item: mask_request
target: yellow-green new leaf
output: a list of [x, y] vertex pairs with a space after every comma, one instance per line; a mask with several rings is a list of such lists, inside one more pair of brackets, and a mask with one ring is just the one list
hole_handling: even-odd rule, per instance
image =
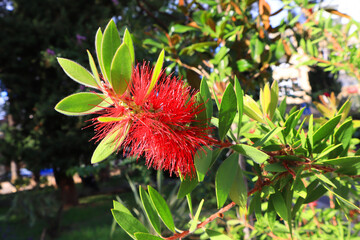
[[97, 163], [104, 160], [117, 150], [117, 148], [122, 142], [126, 136], [129, 130], [130, 124], [129, 125], [125, 127], [125, 129], [121, 128], [114, 131], [104, 138], [99, 144], [95, 150], [93, 154], [91, 159], [91, 163]]
[[244, 107], [243, 109], [245, 114], [251, 118], [261, 123], [265, 123], [262, 113], [258, 105], [250, 96], [246, 95], [244, 97]]
[[160, 76], [162, 67], [163, 65], [165, 55], [164, 50], [162, 50], [158, 58], [154, 68], [150, 84], [149, 88], [147, 92], [148, 95], [152, 90], [157, 82]]
[[86, 69], [79, 64], [71, 60], [64, 58], [57, 58], [58, 61], [60, 65], [64, 71], [69, 77], [75, 81], [88, 87], [90, 87], [98, 89], [99, 87], [97, 81], [95, 80], [93, 75]]
[[98, 94], [87, 92], [80, 93], [76, 93], [66, 97], [59, 102], [55, 107], [55, 110], [63, 114], [71, 116], [77, 116], [90, 114], [103, 109], [103, 107], [109, 106], [110, 99], [106, 99], [105, 100], [106, 96], [102, 94]]
[[97, 68], [93, 58], [90, 52], [87, 50], [88, 57], [89, 59], [89, 63], [94, 77], [99, 87], [101, 84], [101, 82], [98, 71], [97, 72]]

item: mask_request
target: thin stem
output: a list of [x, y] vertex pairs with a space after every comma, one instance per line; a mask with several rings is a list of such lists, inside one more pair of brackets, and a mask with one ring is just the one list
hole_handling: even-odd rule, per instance
[[[195, 230], [193, 231], [195, 231], [198, 229], [203, 227], [209, 223], [220, 217], [221, 218], [223, 217], [223, 213], [226, 212], [236, 205], [236, 203], [234, 202], [232, 202], [226, 206], [222, 208], [217, 212], [212, 215], [204, 221], [198, 224]], [[188, 230], [180, 233], [164, 239], [168, 240], [172, 240], [179, 239], [183, 238], [192, 233]]]

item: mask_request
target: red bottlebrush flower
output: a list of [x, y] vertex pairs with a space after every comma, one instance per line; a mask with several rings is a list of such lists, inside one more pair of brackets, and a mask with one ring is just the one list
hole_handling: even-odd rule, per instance
[[112, 99], [113, 105], [101, 111], [99, 117], [94, 119], [95, 129], [96, 134], [94, 138], [100, 140], [116, 132], [116, 136], [112, 147], [119, 149], [125, 147], [130, 149], [130, 155], [145, 156], [147, 166], [165, 170], [178, 175], [179, 171], [183, 176], [192, 176], [195, 171], [194, 162], [194, 156], [198, 150], [204, 146], [208, 146], [216, 143], [216, 139], [210, 138], [208, 134], [209, 126], [195, 119], [197, 115], [204, 111], [204, 106], [198, 103], [194, 94], [189, 87], [185, 86], [184, 82], [172, 76], [167, 76], [162, 72], [158, 82], [150, 92], [148, 90], [150, 86], [152, 74], [152, 70], [144, 63], [141, 68], [139, 65], [133, 70], [132, 77], [132, 81], [126, 92], [122, 95], [118, 95], [110, 88], [108, 83], [104, 83], [102, 89], [105, 95]]

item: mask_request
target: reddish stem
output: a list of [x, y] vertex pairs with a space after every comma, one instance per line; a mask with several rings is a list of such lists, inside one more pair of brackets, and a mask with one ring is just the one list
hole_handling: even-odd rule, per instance
[[[219, 217], [221, 218], [223, 217], [223, 213], [229, 210], [237, 204], [234, 202], [232, 202], [226, 206], [222, 208], [217, 212], [212, 215], [204, 221], [198, 224], [196, 228], [197, 229], [204, 227], [206, 225], [214, 220]], [[163, 238], [167, 240], [172, 240], [184, 238], [186, 236], [192, 233], [188, 230], [187, 230], [167, 238]]]

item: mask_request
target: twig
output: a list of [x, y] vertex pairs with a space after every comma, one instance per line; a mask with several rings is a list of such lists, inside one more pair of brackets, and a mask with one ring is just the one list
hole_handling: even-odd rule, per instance
[[[222, 208], [217, 212], [212, 215], [204, 221], [197, 225], [196, 229], [194, 231], [198, 229], [203, 227], [209, 223], [220, 217], [221, 218], [223, 217], [223, 213], [229, 210], [237, 204], [234, 202], [232, 202], [226, 206]], [[180, 233], [164, 239], [168, 240], [172, 240], [179, 239], [183, 238], [192, 233], [188, 230]]]

